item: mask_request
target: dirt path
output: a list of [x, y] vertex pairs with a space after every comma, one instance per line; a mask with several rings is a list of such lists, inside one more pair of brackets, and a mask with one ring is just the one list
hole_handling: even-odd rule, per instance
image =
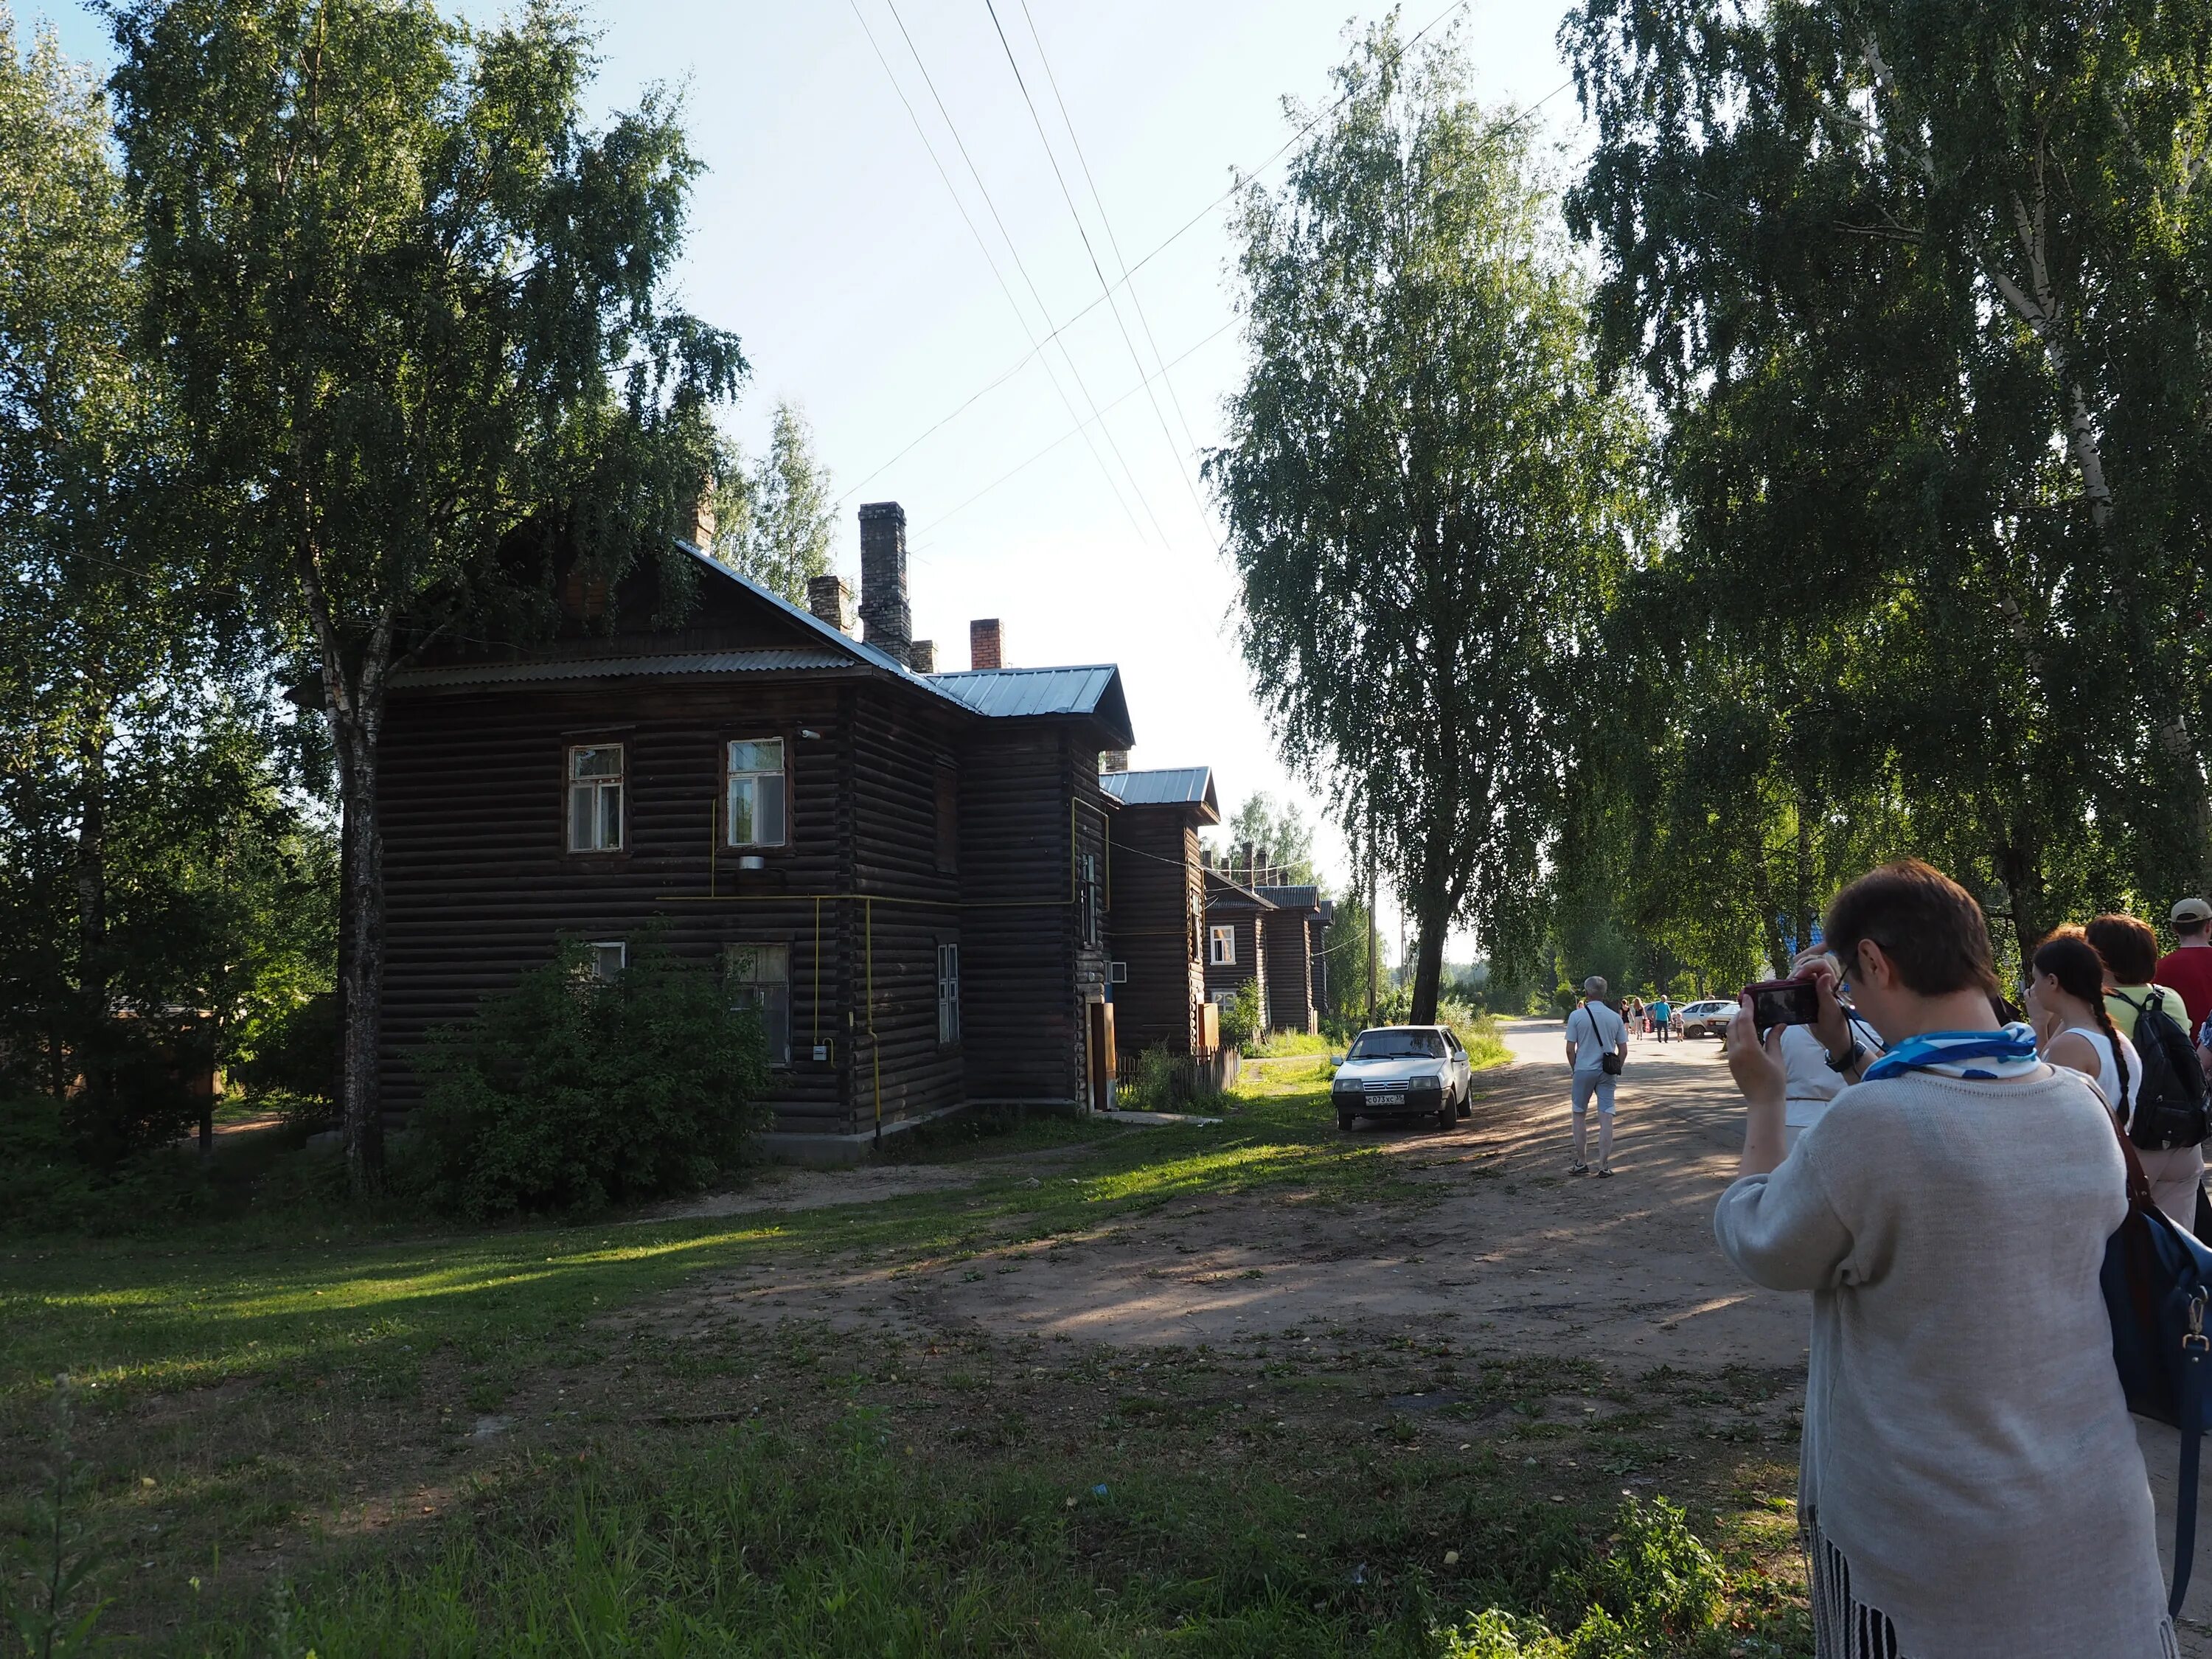
[[1621, 1091], [1614, 1180], [1567, 1177], [1566, 1076], [1555, 1025], [1524, 1022], [1510, 1030], [1521, 1063], [1486, 1075], [1472, 1117], [1455, 1132], [1364, 1130], [1443, 1193], [1436, 1207], [1416, 1214], [1323, 1205], [1292, 1194], [1180, 1205], [1080, 1243], [1030, 1249], [1019, 1274], [917, 1273], [899, 1295], [923, 1320], [1130, 1346], [1227, 1342], [1250, 1332], [1318, 1324], [1385, 1335], [1436, 1331], [1508, 1352], [1554, 1352], [1626, 1364], [1794, 1366], [1803, 1357], [1806, 1315], [1801, 1302], [1742, 1285], [1717, 1255], [1709, 1229], [1712, 1202], [1734, 1173], [1737, 1111], [1713, 1044], [1638, 1047]]
[[[1518, 1021], [1508, 1031], [1521, 1063], [1485, 1075], [1474, 1114], [1456, 1132], [1361, 1130], [1442, 1196], [1426, 1211], [1346, 1206], [1286, 1189], [1260, 1197], [1187, 1202], [1084, 1238], [999, 1251], [990, 1273], [962, 1262], [890, 1276], [855, 1267], [757, 1272], [701, 1288], [734, 1313], [770, 1319], [826, 1317], [845, 1326], [865, 1307], [890, 1325], [1066, 1337], [1116, 1346], [1223, 1344], [1257, 1331], [1315, 1325], [1384, 1337], [1433, 1331], [1507, 1353], [1557, 1352], [1636, 1367], [1794, 1366], [1802, 1362], [1807, 1313], [1801, 1301], [1742, 1285], [1717, 1255], [1709, 1230], [1712, 1202], [1734, 1173], [1738, 1110], [1713, 1044], [1638, 1045], [1621, 1090], [1614, 1180], [1568, 1177], [1565, 1076], [1556, 1024]], [[783, 1201], [825, 1202], [842, 1176]]]

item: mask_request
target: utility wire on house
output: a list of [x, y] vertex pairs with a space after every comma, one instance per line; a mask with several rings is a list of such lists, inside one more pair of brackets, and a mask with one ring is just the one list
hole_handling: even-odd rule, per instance
[[[1024, 263], [983, 179], [905, 24], [895, 0], [884, 1], [936, 105], [1032, 299], [1048, 327], [1053, 317]], [[1109, 428], [1100, 422], [1101, 434], [1127, 477], [1129, 485], [1164, 546], [1169, 540], [1153, 508]], [[1064, 340], [1059, 348], [1071, 375], [1096, 417], [1100, 411]], [[1024, 329], [1036, 342], [1024, 317]]]
[[[985, 0], [986, 7], [1047, 157], [1107, 304], [1143, 384], [1150, 404], [1202, 523], [1206, 520], [1206, 510], [1189, 471], [1188, 458], [1174, 437], [1146, 371], [1146, 367], [1116, 303], [1113, 300], [1113, 289], [1097, 253], [1029, 88], [997, 13], [994, 0]], [[1133, 301], [1136, 290], [1128, 290]]]
[[[1121, 278], [1112, 286], [1118, 288], [1132, 282], [1139, 272], [1215, 211], [1245, 189], [1249, 182], [1273, 165], [1329, 115], [1340, 107], [1350, 95], [1349, 92], [1317, 113], [1260, 164], [1248, 171], [1240, 171], [1229, 188], [1206, 204], [1127, 268]], [[841, 506], [915, 448], [982, 398], [987, 393], [1002, 385], [1070, 329], [1107, 301], [1103, 295], [1085, 303], [1039, 341], [1035, 340], [1030, 352], [887, 459], [863, 476], [836, 500]], [[1514, 120], [1501, 125], [1496, 131], [1502, 133], [1511, 131], [1525, 123], [1562, 93], [1572, 88], [1572, 78], [1563, 82], [1519, 113]], [[1468, 6], [1473, 0], [1457, 0], [1407, 40], [1393, 62], [1401, 61], [1406, 52], [1454, 14]]]
[[[1024, 19], [1084, 176], [1097, 213], [1121, 276], [1118, 286], [1126, 287], [1156, 364], [1164, 361], [1137, 288], [1130, 280], [1127, 262], [1081, 143], [1027, 0], [1020, 0]], [[1187, 453], [1196, 453], [1200, 447], [1181, 405], [1172, 379], [1165, 378], [1165, 388], [1187, 443]]]
[[[981, 232], [938, 152], [935, 145], [883, 52], [856, 0], [848, 0], [854, 15], [900, 100], [940, 177], [984, 258], [1009, 305], [1014, 311], [1025, 335], [1031, 341], [1031, 350], [1017, 364], [992, 385], [1001, 384], [1032, 360], [1042, 356], [1045, 346], [1058, 338], [1060, 330], [1055, 329], [1040, 340], [1007, 282], [997, 259]], [[1121, 486], [1095, 443], [1091, 441], [1086, 434], [1086, 442], [1116, 503], [1128, 519], [1133, 530], [1141, 540], [1143, 531], [1122, 492]], [[1060, 383], [1049, 358], [1045, 358], [1044, 366], [1048, 378], [1072, 420], [1079, 419], [1075, 408]], [[889, 462], [865, 477], [838, 497], [835, 506], [841, 507], [863, 487], [889, 466]], [[976, 398], [971, 398], [963, 408], [973, 404]], [[1051, 320], [1048, 312], [1044, 320], [1048, 324]], [[942, 421], [937, 424], [940, 427], [946, 422]], [[907, 451], [903, 449], [900, 453], [902, 456]], [[915, 447], [910, 443], [906, 449]]]

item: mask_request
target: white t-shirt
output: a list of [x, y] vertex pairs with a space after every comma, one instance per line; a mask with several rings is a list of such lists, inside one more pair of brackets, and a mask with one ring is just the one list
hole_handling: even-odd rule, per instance
[[[1828, 1065], [1826, 1049], [1811, 1026], [1795, 1024], [1784, 1027], [1780, 1050], [1786, 1073], [1785, 1125], [1801, 1130], [1815, 1122], [1846, 1085], [1846, 1079]], [[1852, 1033], [1871, 1057], [1885, 1051], [1878, 1036], [1855, 1014], [1849, 1016]]]
[[1616, 1052], [1625, 1030], [1620, 1018], [1598, 1005], [1585, 1003], [1569, 1015], [1565, 1026], [1566, 1040], [1577, 1044], [1572, 1069], [1577, 1073], [1600, 1072], [1604, 1054]]

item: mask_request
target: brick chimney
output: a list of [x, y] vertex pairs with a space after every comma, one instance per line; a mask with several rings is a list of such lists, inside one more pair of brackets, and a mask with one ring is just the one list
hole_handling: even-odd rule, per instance
[[815, 576], [810, 579], [807, 590], [809, 610], [816, 618], [842, 632], [850, 633], [853, 626], [850, 589], [841, 577], [833, 574]]
[[972, 620], [969, 626], [970, 670], [996, 670], [1005, 666], [1001, 627], [999, 618]]
[[861, 594], [860, 608], [865, 641], [902, 664], [908, 659], [911, 625], [907, 580], [906, 517], [898, 502], [864, 503], [859, 509], [861, 550]]
[[908, 665], [917, 674], [934, 674], [937, 671], [933, 641], [916, 640], [910, 641], [908, 656]]
[[714, 549], [717, 526], [712, 495], [711, 479], [703, 481], [700, 493], [691, 505], [687, 539], [701, 551], [711, 553]]

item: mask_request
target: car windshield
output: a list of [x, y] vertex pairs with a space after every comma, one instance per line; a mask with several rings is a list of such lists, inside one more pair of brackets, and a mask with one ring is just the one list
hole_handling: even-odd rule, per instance
[[1364, 1032], [1356, 1038], [1349, 1052], [1350, 1060], [1416, 1059], [1443, 1058], [1444, 1049], [1442, 1038], [1436, 1031], [1385, 1030]]

